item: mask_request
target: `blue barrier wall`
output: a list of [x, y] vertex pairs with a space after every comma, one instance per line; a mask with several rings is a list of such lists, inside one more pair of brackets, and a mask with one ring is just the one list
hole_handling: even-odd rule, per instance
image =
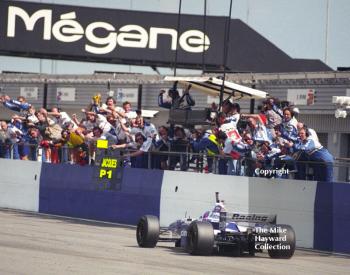
[[93, 181], [93, 168], [68, 165], [59, 165], [43, 164], [41, 172], [40, 188], [39, 193], [39, 212], [43, 213], [98, 220], [130, 224], [136, 224], [139, 218], [145, 214], [160, 216], [160, 194], [163, 176], [163, 172], [159, 170], [129, 169], [124, 170], [122, 185], [120, 190], [98, 190], [98, 186]]
[[314, 213], [314, 249], [332, 251], [333, 247], [333, 217], [332, 219], [333, 211], [333, 188], [332, 184], [330, 184], [321, 182], [317, 184], [315, 200]]
[[333, 195], [334, 199], [333, 208], [333, 251], [341, 252], [350, 253], [350, 184], [340, 183], [333, 183]]
[[346, 253], [350, 253], [350, 184], [346, 183], [334, 183], [318, 182], [315, 200], [314, 225], [315, 229], [314, 236], [314, 249], [341, 252]]
[[228, 208], [243, 211], [273, 212], [278, 214], [278, 222], [290, 223], [298, 230], [297, 240], [299, 246], [338, 252], [350, 253], [350, 183], [331, 183], [303, 181], [264, 179], [187, 173], [166, 171], [163, 179], [164, 172], [159, 170], [125, 169], [121, 189], [117, 191], [105, 190], [100, 190], [93, 179], [94, 171], [92, 167], [85, 167], [66, 165], [59, 165], [11, 160], [0, 160], [0, 195], [0, 207], [18, 209], [58, 215], [130, 224], [136, 224], [139, 218], [145, 214], [155, 215], [167, 222], [169, 217], [173, 219], [182, 218], [186, 211], [193, 217], [212, 206], [214, 191], [221, 191], [221, 197], [227, 201]]

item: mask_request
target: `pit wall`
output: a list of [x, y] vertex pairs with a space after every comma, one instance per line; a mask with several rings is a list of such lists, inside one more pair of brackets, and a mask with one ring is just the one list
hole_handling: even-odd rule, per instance
[[220, 192], [220, 199], [225, 200], [226, 207], [230, 212], [253, 213], [264, 213], [277, 214], [277, 224], [290, 224], [296, 232], [298, 246], [336, 252], [350, 253], [350, 184], [344, 183], [332, 183], [240, 177], [168, 171], [136, 169], [125, 169], [120, 191], [103, 190], [93, 181], [94, 168], [68, 165], [55, 165], [43, 163], [0, 159], [0, 207], [73, 217], [129, 224], [135, 225], [140, 217], [145, 214], [158, 216], [162, 226], [166, 226], [174, 220], [186, 217], [198, 217], [205, 211], [213, 208], [215, 197], [215, 192]]

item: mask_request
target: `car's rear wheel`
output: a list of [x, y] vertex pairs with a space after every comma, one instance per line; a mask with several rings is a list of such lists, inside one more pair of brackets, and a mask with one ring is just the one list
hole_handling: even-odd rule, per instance
[[214, 242], [214, 231], [211, 223], [207, 222], [197, 221], [193, 221], [189, 226], [187, 233], [187, 243], [186, 248], [187, 252], [193, 255], [211, 255], [213, 250]]
[[155, 216], [150, 215], [149, 215], [142, 216], [137, 225], [137, 229], [136, 234], [137, 242], [140, 247], [145, 247], [150, 248], [155, 247], [158, 241], [159, 237], [160, 227], [158, 218]]
[[290, 225], [276, 225], [276, 228], [278, 228], [279, 233], [273, 233], [269, 236], [274, 238], [274, 240], [269, 241], [268, 244], [270, 246], [275, 246], [268, 249], [268, 253], [271, 258], [281, 258], [288, 259], [292, 257], [295, 251], [296, 243], [295, 231], [293, 229]]

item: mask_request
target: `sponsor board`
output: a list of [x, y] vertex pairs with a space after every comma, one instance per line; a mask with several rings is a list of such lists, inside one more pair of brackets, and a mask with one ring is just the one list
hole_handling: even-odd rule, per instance
[[287, 92], [287, 100], [295, 105], [313, 105], [315, 101], [315, 93], [316, 93], [314, 89], [288, 89]]
[[[211, 34], [203, 31], [202, 20], [200, 16], [188, 15], [183, 15], [181, 29], [177, 30], [177, 15], [171, 14], [121, 10], [101, 9], [76, 6], [6, 1], [0, 1], [0, 51], [36, 56], [92, 61], [105, 61], [113, 63], [124, 62], [144, 65], [173, 62], [174, 54], [178, 50], [178, 63], [183, 63], [198, 65], [203, 53], [206, 52], [208, 64], [219, 63], [216, 58], [214, 50], [219, 51], [220, 44], [212, 45], [212, 38], [221, 43], [221, 34], [217, 34], [211, 30]], [[224, 20], [214, 17], [207, 20], [220, 25]]]
[[38, 98], [38, 94], [39, 88], [37, 87], [20, 87], [20, 95], [24, 97], [28, 100], [37, 100]]

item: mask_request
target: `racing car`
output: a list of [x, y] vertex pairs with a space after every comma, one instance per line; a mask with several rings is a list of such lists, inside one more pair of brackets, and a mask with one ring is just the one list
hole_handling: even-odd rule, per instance
[[290, 225], [280, 224], [276, 224], [277, 215], [263, 214], [253, 214], [231, 213], [227, 212], [223, 201], [219, 201], [219, 193], [216, 191], [216, 201], [213, 210], [204, 212], [198, 219], [184, 218], [171, 223], [168, 227], [160, 227], [159, 219], [155, 216], [149, 215], [142, 216], [137, 225], [136, 236], [137, 242], [140, 247], [154, 248], [158, 242], [174, 242], [176, 247], [182, 247], [189, 253], [193, 255], [210, 255], [215, 252], [229, 254], [236, 256], [247, 254], [254, 256], [256, 252], [262, 252], [266, 250], [271, 258], [282, 258], [287, 259], [292, 257], [294, 253], [296, 245], [296, 239], [294, 230]]

